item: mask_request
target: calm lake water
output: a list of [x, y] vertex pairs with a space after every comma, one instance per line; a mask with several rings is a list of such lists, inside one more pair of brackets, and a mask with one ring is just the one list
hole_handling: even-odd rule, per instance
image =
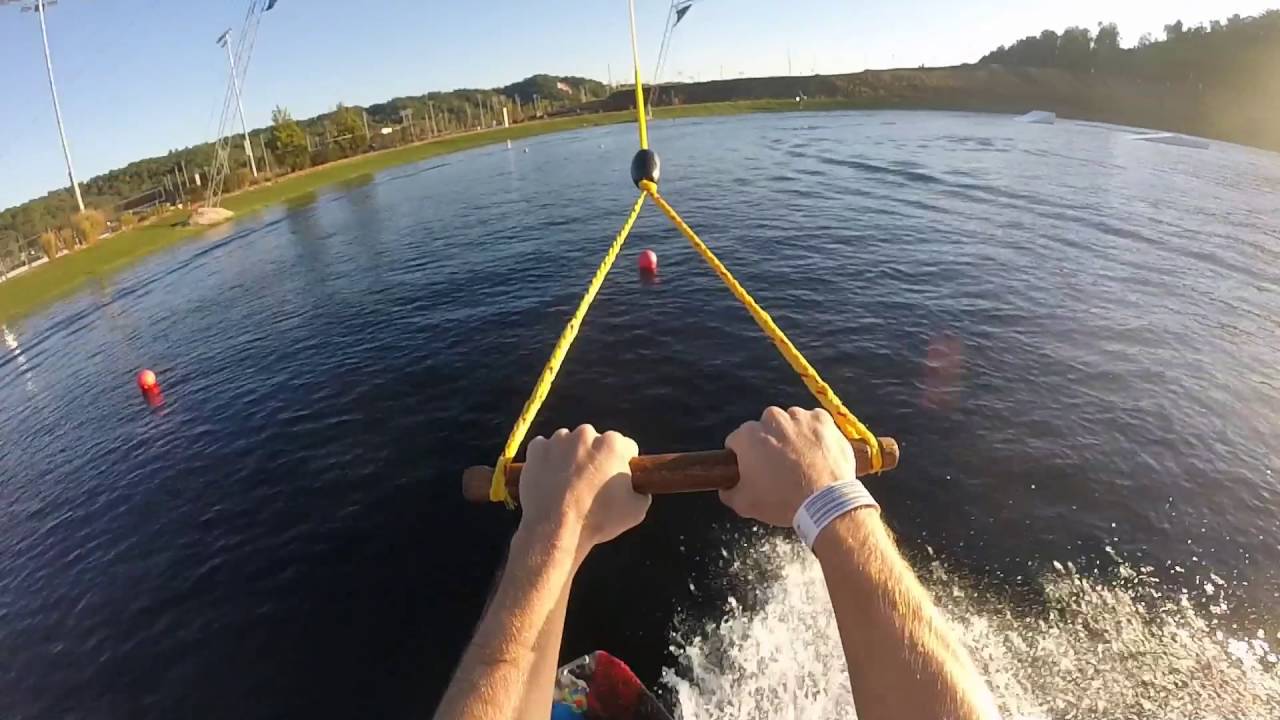
[[[457, 485], [464, 466], [492, 462], [559, 330], [636, 194], [627, 177], [634, 127], [590, 129], [448, 156], [366, 177], [211, 233], [106, 281], [14, 327], [0, 354], [0, 710], [3, 718], [418, 717], [432, 709], [479, 614], [515, 518], [500, 508], [466, 506]], [[1205, 715], [1274, 717], [1280, 695], [1275, 656], [1280, 610], [1280, 156], [1219, 143], [1207, 152], [1131, 141], [1120, 128], [1079, 123], [1026, 126], [1001, 116], [939, 113], [805, 113], [655, 123], [665, 193], [871, 429], [902, 442], [903, 464], [872, 486], [898, 536], [955, 617], [1013, 712], [1045, 718], [1097, 701], [1092, 717], [1162, 716], [1179, 702]], [[570, 609], [564, 657], [607, 648], [655, 684], [667, 666], [666, 698], [699, 717], [778, 716], [718, 697], [710, 682], [731, 678], [744, 694], [785, 672], [838, 685], [822, 657], [760, 649], [779, 623], [831, 638], [809, 564], [778, 538], [734, 519], [711, 495], [658, 499], [646, 525], [595, 554], [580, 576]], [[729, 431], [767, 406], [814, 403], [728, 292], [654, 208], [647, 209], [598, 299], [534, 431], [585, 422], [630, 433], [647, 452], [717, 448]], [[166, 402], [150, 410], [132, 383], [143, 365], [159, 372]], [[633, 262], [645, 246], [661, 256], [661, 282], [641, 282]]]

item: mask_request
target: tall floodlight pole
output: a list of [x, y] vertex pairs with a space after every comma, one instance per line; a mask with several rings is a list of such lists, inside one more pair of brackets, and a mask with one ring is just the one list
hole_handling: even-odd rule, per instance
[[[21, 6], [21, 12], [33, 12], [37, 14], [41, 32], [48, 79], [50, 88], [53, 106], [71, 187], [80, 211], [84, 211], [85, 207], [74, 169], [56, 88], [48, 39], [45, 12], [46, 7], [56, 4], [58, 0], [31, 0], [26, 4]], [[0, 0], [0, 5], [17, 3], [21, 0]]]
[[257, 179], [258, 173], [249, 136], [236, 71], [234, 56], [230, 45], [230, 37], [232, 30], [228, 29], [218, 38], [217, 43], [226, 49], [232, 86], [237, 105], [244, 143], [244, 147], [253, 177]]

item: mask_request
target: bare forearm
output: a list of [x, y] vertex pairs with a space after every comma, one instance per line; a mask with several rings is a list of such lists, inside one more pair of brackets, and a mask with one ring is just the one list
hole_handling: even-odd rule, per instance
[[522, 526], [513, 539], [508, 564], [491, 603], [435, 716], [439, 719], [463, 718], [467, 720], [507, 720], [516, 717], [536, 658], [539, 635], [566, 592], [573, 571], [578, 538], [575, 531], [563, 527], [526, 529]]
[[535, 645], [533, 661], [517, 716], [523, 720], [545, 720], [549, 712], [554, 696], [556, 677], [569, 596], [574, 578], [585, 556], [584, 550], [579, 549], [571, 574], [564, 586], [556, 604], [551, 611], [539, 634]]
[[998, 717], [993, 700], [959, 640], [954, 637], [927, 594], [897, 550], [875, 509], [861, 509], [836, 519], [818, 537], [813, 549], [823, 567], [845, 652], [858, 716], [863, 720], [960, 718], [966, 720]]

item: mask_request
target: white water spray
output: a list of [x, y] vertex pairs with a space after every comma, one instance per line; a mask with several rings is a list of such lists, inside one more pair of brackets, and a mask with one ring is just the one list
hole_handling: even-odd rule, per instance
[[0, 332], [6, 346], [12, 353], [15, 358], [18, 369], [25, 379], [28, 392], [36, 393], [36, 386], [26, 358], [22, 350], [18, 336], [12, 332], [8, 326], [0, 326]]
[[[1153, 578], [1120, 563], [1115, 582], [1102, 583], [1062, 566], [1042, 579], [1045, 607], [1023, 613], [972, 591], [933, 563], [921, 576], [967, 645], [1000, 702], [1005, 717], [1041, 720], [1075, 718], [1118, 720], [1168, 718], [1207, 720], [1273, 720], [1280, 716], [1280, 665], [1267, 637], [1218, 628], [1216, 608], [1205, 619], [1186, 599], [1161, 589]], [[731, 599], [720, 621], [677, 630], [672, 649], [679, 667], [664, 671], [663, 681], [673, 696], [680, 719], [732, 720], [856, 717], [834, 619], [817, 562], [794, 543], [774, 539], [754, 551], [751, 567], [736, 562], [730, 571], [741, 577], [767, 577], [748, 607]]]

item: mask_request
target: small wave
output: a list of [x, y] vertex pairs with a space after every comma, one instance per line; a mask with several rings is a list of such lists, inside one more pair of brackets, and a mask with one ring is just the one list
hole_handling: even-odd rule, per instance
[[875, 175], [888, 176], [914, 184], [932, 185], [945, 184], [945, 180], [937, 176], [908, 167], [901, 163], [888, 163], [882, 164], [849, 158], [838, 158], [819, 156], [815, 158], [818, 162], [842, 167]]
[[410, 170], [403, 172], [384, 175], [380, 180], [386, 182], [393, 182], [418, 176], [428, 172], [448, 167], [453, 163], [449, 162], [440, 162], [422, 167], [413, 166]]

